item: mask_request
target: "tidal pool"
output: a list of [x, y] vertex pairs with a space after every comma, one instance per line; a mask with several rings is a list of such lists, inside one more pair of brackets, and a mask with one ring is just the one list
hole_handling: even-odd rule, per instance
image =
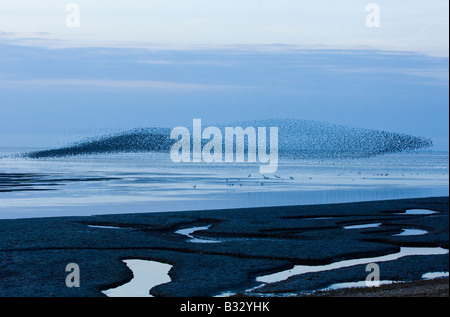
[[349, 267], [357, 265], [381, 262], [392, 261], [407, 256], [430, 255], [439, 255], [448, 254], [448, 250], [439, 247], [429, 248], [401, 247], [400, 252], [377, 257], [353, 259], [336, 262], [326, 265], [311, 266], [307, 265], [296, 265], [291, 269], [276, 273], [263, 276], [257, 277], [257, 282], [269, 283], [273, 283], [286, 280], [291, 276], [304, 274], [308, 273], [319, 272]]
[[417, 229], [402, 229], [402, 232], [398, 234], [393, 235], [396, 236], [409, 236], [424, 235], [428, 233], [428, 231]]
[[382, 224], [380, 223], [371, 223], [367, 224], [363, 224], [357, 225], [345, 226], [344, 229], [357, 229], [374, 228], [378, 227]]
[[406, 215], [429, 215], [438, 213], [438, 212], [430, 210], [424, 209], [409, 209], [408, 211], [407, 209], [405, 213], [399, 213], [397, 214]]
[[168, 273], [173, 266], [168, 264], [154, 261], [135, 259], [126, 259], [128, 260], [123, 260], [133, 273], [133, 277], [132, 280], [118, 287], [101, 292], [110, 297], [154, 297], [150, 294], [150, 290], [154, 287], [158, 285], [170, 282], [171, 280]]
[[181, 229], [175, 232], [177, 234], [183, 235], [189, 238], [189, 240], [187, 241], [194, 243], [218, 243], [221, 241], [206, 239], [200, 239], [193, 236], [192, 237], [192, 233], [198, 231], [207, 230], [211, 227], [209, 226], [205, 226], [203, 227], [196, 227]]

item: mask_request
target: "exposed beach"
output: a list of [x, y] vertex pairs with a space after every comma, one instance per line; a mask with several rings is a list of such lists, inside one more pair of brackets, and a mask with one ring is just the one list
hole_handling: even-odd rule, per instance
[[321, 297], [319, 296], [334, 297], [449, 297], [449, 278], [438, 278], [431, 280], [413, 281], [380, 286], [379, 288], [353, 288], [330, 291], [321, 291], [315, 292], [308, 296], [314, 296]]
[[[56, 217], [0, 220], [0, 296], [105, 296], [104, 292], [122, 285], [133, 279], [133, 273], [122, 260], [131, 259], [149, 260], [170, 264], [170, 282], [158, 285], [148, 290], [151, 295], [172, 297], [189, 296], [230, 296], [238, 294], [249, 296], [304, 296], [334, 284], [364, 281], [367, 275], [365, 262], [314, 272], [293, 275], [272, 283], [261, 282], [267, 276], [292, 269], [296, 266], [319, 267], [361, 259], [379, 259], [380, 279], [398, 282], [417, 281], [413, 284], [397, 283], [368, 291], [336, 291], [328, 294], [340, 296], [398, 296], [448, 296], [448, 283], [437, 280], [422, 282], [424, 274], [432, 272], [448, 272], [449, 264], [448, 247], [449, 197], [391, 200], [353, 203], [199, 211], [186, 212], [123, 214], [71, 217]], [[68, 288], [65, 283], [66, 274], [65, 268], [68, 263], [77, 263], [80, 268], [81, 287]], [[386, 256], [398, 254], [401, 250], [427, 251], [422, 255], [397, 256], [396, 260], [389, 260]], [[421, 229], [421, 234], [401, 235], [408, 229]], [[201, 228], [183, 232], [178, 231], [190, 228]], [[194, 239], [208, 241], [213, 243], [202, 243]], [[363, 226], [374, 223], [378, 226]]]

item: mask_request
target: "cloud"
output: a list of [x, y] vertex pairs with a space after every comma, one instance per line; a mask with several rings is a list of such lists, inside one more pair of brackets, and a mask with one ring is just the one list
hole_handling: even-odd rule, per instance
[[33, 47], [56, 48], [61, 48], [67, 46], [67, 41], [60, 39], [54, 38], [51, 33], [47, 32], [10, 32], [0, 31], [0, 43], [3, 43], [9, 45], [28, 46]]
[[[381, 10], [381, 28], [368, 28], [365, 22], [367, 14], [366, 5], [371, 1], [343, 0], [337, 5], [335, 0], [299, 1], [285, 0], [274, 1], [262, 0], [229, 0], [225, 1], [193, 0], [177, 1], [173, 0], [157, 1], [146, 1], [130, 0], [126, 2], [101, 0], [95, 1], [79, 0], [81, 24], [80, 28], [70, 28], [65, 25], [66, 11], [60, 1], [52, 0], [37, 4], [35, 0], [5, 1], [0, 5], [0, 28], [15, 33], [29, 33], [27, 39], [14, 38], [28, 45], [35, 41], [36, 45], [48, 45], [54, 47], [96, 47], [100, 46], [117, 47], [139, 47], [151, 49], [198, 49], [239, 45], [261, 49], [266, 45], [278, 44], [312, 48], [323, 47], [351, 49], [361, 47], [375, 49], [419, 52], [428, 55], [448, 57], [448, 1], [438, 0], [377, 0]], [[43, 37], [50, 41], [45, 44]]]
[[205, 66], [226, 67], [233, 66], [236, 64], [235, 63], [228, 61], [227, 62], [223, 61], [218, 61], [196, 60], [190, 60], [192, 61], [186, 60], [140, 60], [142, 61], [138, 61], [138, 63], [154, 65], [174, 65], [179, 66], [177, 65], [198, 66]]
[[141, 80], [116, 80], [94, 79], [24, 79], [16, 80], [0, 79], [0, 86], [4, 88], [13, 87], [30, 87], [34, 88], [51, 87], [67, 88], [86, 89], [108, 89], [134, 91], [132, 90], [162, 92], [192, 92], [215, 91], [238, 89], [240, 87], [229, 85], [217, 85], [186, 83], [180, 83], [163, 81]]
[[382, 73], [399, 74], [411, 76], [429, 78], [445, 82], [449, 82], [449, 76], [448, 69], [442, 68], [413, 68], [407, 67], [403, 68], [399, 67], [353, 67], [340, 67], [333, 65], [331, 65], [326, 68], [331, 71], [350, 73], [364, 73], [368, 74], [373, 73]]
[[37, 38], [47, 36], [50, 34], [47, 32], [18, 32], [4, 31], [0, 31], [0, 38], [8, 38], [12, 39], [23, 38]]

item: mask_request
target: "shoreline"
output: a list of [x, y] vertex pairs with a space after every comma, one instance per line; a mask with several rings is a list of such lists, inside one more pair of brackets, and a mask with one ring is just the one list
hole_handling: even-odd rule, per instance
[[[325, 265], [335, 262], [367, 257], [377, 257], [398, 252], [401, 247], [434, 248], [449, 248], [448, 231], [449, 197], [441, 197], [314, 205], [233, 209], [221, 210], [101, 215], [0, 220], [0, 265], [3, 269], [0, 275], [0, 295], [9, 297], [38, 296], [76, 297], [81, 296], [104, 296], [102, 291], [128, 283], [133, 275], [122, 260], [131, 258], [156, 261], [172, 265], [169, 275], [172, 282], [155, 286], [149, 291], [153, 296], [180, 297], [214, 296], [227, 292], [238, 293], [258, 286], [257, 277], [287, 270], [296, 265]], [[293, 276], [284, 281], [264, 285], [258, 292], [280, 294], [284, 292], [304, 293], [325, 288], [332, 284], [364, 280], [367, 275], [364, 264], [330, 270]], [[380, 263], [381, 280], [419, 280], [424, 273], [448, 271], [449, 259], [447, 255], [408, 256], [392, 261]], [[81, 274], [81, 288], [68, 288], [65, 284], [67, 263], [78, 263]], [[415, 228], [427, 231], [427, 234], [404, 236], [398, 235], [405, 228]], [[406, 214], [409, 209], [426, 209], [436, 211], [435, 214]], [[381, 223], [376, 227], [365, 227], [351, 230], [343, 228], [366, 223]], [[187, 237], [176, 231], [199, 227]], [[214, 240], [218, 243], [195, 243], [191, 241]]]
[[304, 296], [302, 297], [449, 297], [449, 277], [442, 277], [428, 280], [422, 280], [398, 282], [386, 285], [380, 285], [380, 287], [371, 287], [350, 288], [324, 291], [320, 290]]

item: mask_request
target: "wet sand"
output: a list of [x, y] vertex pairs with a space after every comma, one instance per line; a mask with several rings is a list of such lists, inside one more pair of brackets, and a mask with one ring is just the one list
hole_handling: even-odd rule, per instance
[[322, 297], [449, 297], [449, 278], [436, 278], [438, 279], [405, 282], [386, 285], [382, 285], [377, 288], [355, 288], [327, 291], [319, 291], [306, 296]]
[[[297, 294], [323, 289], [333, 284], [366, 280], [365, 264], [293, 276], [284, 281], [262, 285], [257, 281], [258, 277], [290, 269], [297, 265], [325, 265], [339, 261], [382, 256], [399, 252], [401, 247], [449, 249], [449, 197], [430, 198], [380, 201], [340, 204], [255, 208], [165, 213], [118, 214], [83, 217], [70, 217], [0, 220], [0, 296], [106, 296], [101, 292], [129, 282], [134, 276], [123, 260], [142, 259], [170, 264], [170, 282], [149, 289], [150, 295], [172, 297], [199, 296], [214, 296], [228, 292], [253, 296]], [[419, 281], [426, 272], [449, 272], [449, 253], [441, 255], [409, 256], [397, 260], [380, 263], [381, 280], [408, 281]], [[67, 274], [65, 268], [68, 263], [77, 263], [80, 268], [80, 288], [67, 288], [65, 282]], [[192, 239], [175, 232], [194, 227], [208, 228], [190, 233], [196, 239], [220, 241], [216, 243], [193, 243]], [[427, 231], [422, 235], [399, 235], [405, 229], [417, 229]], [[435, 210], [435, 214], [405, 214], [410, 209]], [[363, 225], [380, 222], [380, 226], [349, 230], [343, 227]], [[245, 291], [259, 286], [256, 294]], [[431, 291], [430, 296], [439, 294]]]

